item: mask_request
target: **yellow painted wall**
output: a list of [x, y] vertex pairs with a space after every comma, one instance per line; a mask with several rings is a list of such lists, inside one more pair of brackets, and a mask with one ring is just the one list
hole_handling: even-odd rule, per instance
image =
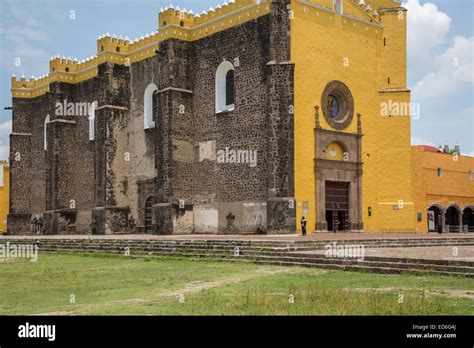
[[[450, 154], [425, 152], [421, 147], [412, 146], [412, 158], [414, 169], [413, 175], [415, 184], [415, 193], [416, 211], [422, 213], [422, 221], [416, 223], [417, 232], [428, 233], [427, 218], [427, 210], [431, 204], [438, 204], [445, 208], [452, 204], [455, 204], [462, 209], [469, 205], [474, 207], [474, 180], [469, 180], [468, 171], [474, 172], [474, 157], [462, 156], [456, 157]], [[438, 168], [442, 168], [442, 176], [438, 178]]]
[[6, 223], [7, 216], [9, 209], [9, 176], [10, 170], [8, 162], [1, 162], [3, 165], [3, 185], [0, 185], [0, 233], [5, 233], [7, 228]]
[[[311, 6], [296, 0], [292, 0], [291, 5], [294, 15], [291, 26], [291, 58], [295, 65], [295, 193], [298, 202], [297, 221], [302, 217], [302, 201], [308, 201], [310, 213], [306, 215], [309, 233], [315, 229], [316, 217], [316, 202], [314, 162], [315, 154], [315, 128], [314, 106], [320, 105], [323, 89], [331, 80], [340, 80], [348, 86], [353, 95], [356, 113], [361, 113], [363, 140], [362, 144], [363, 162], [362, 216], [365, 232], [415, 232], [415, 222], [416, 218], [413, 200], [412, 172], [410, 146], [410, 115], [392, 117], [380, 115], [381, 102], [410, 102], [410, 95], [406, 88], [406, 12], [390, 11], [380, 13], [379, 21], [384, 27], [367, 22], [371, 17], [349, 0], [344, 1], [345, 12], [360, 13], [359, 20], [346, 16], [340, 16], [331, 11], [324, 10], [323, 5], [316, 0], [312, 1], [317, 6]], [[373, 8], [399, 6], [390, 0], [375, 0], [371, 2]], [[354, 121], [344, 132], [357, 133], [357, 122], [354, 116]], [[331, 129], [321, 114], [320, 121], [322, 128]], [[372, 217], [367, 216], [368, 207], [372, 207]], [[384, 36], [388, 45], [384, 47]]]

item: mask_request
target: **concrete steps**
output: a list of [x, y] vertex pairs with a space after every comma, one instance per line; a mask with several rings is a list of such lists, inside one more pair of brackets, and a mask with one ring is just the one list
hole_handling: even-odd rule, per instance
[[[160, 245], [198, 247], [223, 247], [227, 248], [244, 247], [277, 248], [285, 249], [310, 250], [322, 249], [326, 245], [334, 241], [238, 241], [232, 240], [227, 241], [213, 240], [126, 240], [120, 239], [116, 240], [104, 239], [65, 239], [61, 240], [51, 239], [41, 239], [37, 239], [43, 244], [54, 243], [52, 244], [60, 243], [69, 244], [73, 243], [86, 244], [92, 244], [97, 243], [118, 245], [116, 244], [139, 246]], [[339, 244], [362, 244], [367, 248], [369, 247], [374, 248], [379, 247], [383, 248], [390, 247], [408, 247], [431, 246], [445, 246], [468, 245], [474, 245], [474, 238], [449, 238], [444, 239], [398, 239], [348, 240], [335, 241]], [[33, 239], [27, 240], [31, 243]], [[19, 242], [20, 240], [14, 241]]]
[[[333, 241], [250, 241], [234, 240], [230, 241], [214, 240], [133, 240], [111, 239], [41, 239], [35, 240], [4, 240], [11, 243], [22, 244], [38, 243], [40, 251], [47, 252], [59, 251], [64, 252], [105, 253], [128, 255], [140, 257], [147, 256], [167, 256], [245, 262], [253, 262], [265, 264], [336, 269], [394, 274], [411, 273], [445, 275], [453, 275], [474, 278], [474, 263], [469, 261], [411, 258], [365, 256], [363, 262], [356, 259], [338, 258], [328, 258], [322, 253], [304, 253], [304, 251], [324, 250], [324, 246]], [[397, 248], [431, 246], [449, 246], [474, 245], [474, 239], [468, 238], [451, 238], [447, 239], [385, 239], [336, 241], [340, 244], [362, 244], [367, 248], [383, 248], [390, 247]]]
[[[253, 255], [237, 256], [227, 253], [188, 253], [180, 251], [132, 253], [130, 256], [140, 257], [153, 256], [165, 256], [212, 260], [221, 261], [250, 262], [274, 265], [311, 267], [348, 270], [353, 271], [366, 271], [376, 273], [394, 274], [411, 273], [441, 275], [454, 275], [464, 277], [474, 278], [474, 266], [459, 267], [447, 264], [442, 266], [428, 262], [434, 260], [421, 260], [415, 259], [410, 263], [405, 258], [403, 263], [388, 262], [360, 261], [334, 258], [334, 259], [314, 258], [310, 257], [306, 258], [273, 256], [257, 254]], [[108, 253], [120, 255], [124, 255], [124, 251], [120, 250], [88, 249], [78, 250], [79, 249], [52, 249], [47, 251], [69, 251], [91, 253]], [[424, 265], [421, 261], [427, 262]]]

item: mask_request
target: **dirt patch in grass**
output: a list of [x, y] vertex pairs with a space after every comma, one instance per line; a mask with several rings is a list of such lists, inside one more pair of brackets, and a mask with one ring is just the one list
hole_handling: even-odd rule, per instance
[[[299, 269], [293, 268], [265, 268], [261, 269], [258, 269], [253, 272], [244, 275], [230, 276], [222, 278], [217, 280], [204, 282], [194, 281], [189, 283], [184, 287], [176, 290], [159, 292], [146, 299], [142, 299], [136, 298], [108, 301], [98, 304], [94, 304], [74, 305], [74, 310], [68, 311], [56, 311], [43, 313], [34, 315], [76, 315], [86, 310], [94, 309], [95, 310], [105, 307], [119, 305], [131, 305], [157, 302], [160, 298], [173, 297], [179, 297], [212, 289], [224, 286], [240, 283], [258, 278], [273, 276], [279, 274], [295, 274], [303, 272]], [[321, 275], [328, 272], [325, 270], [310, 270], [312, 271], [303, 273], [313, 276]]]

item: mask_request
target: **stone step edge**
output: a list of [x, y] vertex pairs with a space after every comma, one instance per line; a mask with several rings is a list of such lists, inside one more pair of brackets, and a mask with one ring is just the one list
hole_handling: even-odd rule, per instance
[[[473, 267], [474, 262], [459, 260], [445, 260], [429, 259], [407, 258], [391, 257], [369, 256], [365, 256], [364, 260], [377, 262], [411, 263], [440, 266], [450, 266]], [[250, 250], [240, 250], [241, 255], [252, 256], [268, 256], [283, 257], [302, 258], [314, 260], [321, 259], [328, 259], [322, 254], [311, 254], [292, 252], [270, 252]], [[205, 254], [212, 254], [206, 253], [210, 250], [187, 250], [180, 248], [166, 248], [149, 249], [130, 249], [130, 252], [141, 254], [145, 254], [150, 252], [157, 253], [184, 253], [190, 255], [198, 255], [203, 253], [198, 251], [204, 251]], [[64, 245], [50, 249], [57, 250], [72, 251], [77, 250], [78, 252], [85, 251], [98, 252], [111, 251], [115, 251], [115, 248], [83, 249], [77, 249], [71, 246], [66, 247]], [[232, 254], [234, 250], [211, 250], [215, 252], [212, 255], [221, 255]], [[124, 250], [117, 250], [117, 252], [124, 252]], [[42, 249], [46, 251], [47, 249]]]
[[[349, 265], [354, 266], [355, 262], [362, 267], [380, 267], [380, 265], [391, 266], [388, 268], [397, 268], [403, 265], [403, 269], [410, 267], [414, 267], [414, 269], [426, 270], [430, 268], [437, 269], [444, 268], [442, 269], [452, 268], [468, 270], [474, 274], [474, 267], [450, 265], [420, 264], [408, 262], [404, 263], [381, 261], [359, 261], [353, 260], [332, 258], [330, 259], [325, 258], [323, 259], [308, 259], [305, 261], [315, 261], [306, 263], [315, 265], [328, 264]], [[281, 257], [261, 256], [254, 257], [250, 256], [239, 256], [216, 254], [200, 254], [178, 253], [162, 254], [158, 253], [138, 254], [134, 253], [129, 256], [142, 257], [153, 256], [176, 257], [206, 259], [223, 259], [239, 261], [242, 260], [266, 260], [270, 262], [301, 262], [301, 258], [283, 258], [283, 261]], [[83, 251], [83, 252], [92, 253], [98, 253], [123, 254], [123, 251], [115, 251], [93, 250]], [[320, 262], [323, 260], [328, 262]], [[55, 252], [55, 250], [50, 252]]]

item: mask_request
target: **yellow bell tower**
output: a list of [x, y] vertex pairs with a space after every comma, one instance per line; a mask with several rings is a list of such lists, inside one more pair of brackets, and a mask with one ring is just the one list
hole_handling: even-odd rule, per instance
[[397, 0], [314, 0], [308, 1], [292, 0], [291, 7], [293, 18], [291, 26], [291, 58], [295, 66], [295, 186], [297, 205], [297, 222], [305, 215], [309, 232], [318, 231], [348, 230], [370, 232], [415, 232], [415, 213], [413, 198], [412, 168], [410, 158], [410, 92], [406, 86], [406, 11]]

